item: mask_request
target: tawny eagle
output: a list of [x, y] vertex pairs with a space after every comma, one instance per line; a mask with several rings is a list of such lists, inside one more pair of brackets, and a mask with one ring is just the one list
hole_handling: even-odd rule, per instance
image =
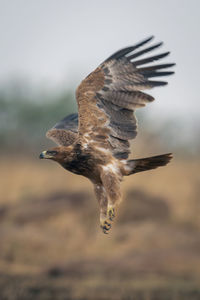
[[168, 83], [164, 81], [151, 80], [150, 78], [170, 75], [175, 72], [164, 70], [174, 66], [174, 63], [149, 65], [148, 64], [166, 57], [170, 53], [167, 52], [145, 58], [139, 58], [143, 55], [159, 47], [163, 43], [159, 43], [141, 50], [137, 50], [151, 41], [153, 36], [135, 45], [123, 49], [113, 54], [101, 64], [81, 82], [76, 91], [76, 98], [78, 105], [78, 114], [71, 114], [59, 122], [51, 129], [47, 133], [47, 137], [56, 142], [59, 146], [43, 152], [40, 154], [40, 158], [50, 159], [57, 162], [66, 169], [76, 174], [82, 175], [90, 179], [94, 185], [95, 193], [99, 203], [100, 211], [100, 225], [104, 233], [108, 233], [111, 227], [111, 223], [115, 215], [115, 208], [121, 199], [120, 183], [123, 177], [140, 172], [166, 165], [172, 157], [171, 153], [140, 159], [128, 160], [130, 149], [129, 140], [134, 139], [137, 134], [137, 123], [134, 113], [136, 109], [145, 106], [145, 104], [154, 101], [153, 97], [141, 91], [159, 86], [163, 86]]

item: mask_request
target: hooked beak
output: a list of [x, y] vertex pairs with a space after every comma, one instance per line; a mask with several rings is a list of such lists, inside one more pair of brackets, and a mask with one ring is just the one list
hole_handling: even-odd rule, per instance
[[48, 159], [54, 157], [51, 155], [47, 154], [47, 151], [43, 151], [39, 156], [40, 159]]
[[44, 159], [45, 157], [46, 151], [43, 151], [39, 156], [40, 159]]

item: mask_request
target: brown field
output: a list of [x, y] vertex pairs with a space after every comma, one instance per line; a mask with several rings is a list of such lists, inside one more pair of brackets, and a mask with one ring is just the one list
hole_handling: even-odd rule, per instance
[[82, 177], [70, 174], [56, 164], [48, 161], [40, 161], [36, 158], [4, 156], [0, 161], [0, 241], [0, 299], [91, 299], [95, 300], [102, 299], [128, 300], [133, 299], [155, 300], [166, 299], [200, 299], [200, 203], [199, 199], [200, 191], [199, 160], [182, 160], [174, 159], [169, 166], [152, 171], [141, 173], [125, 179], [122, 184], [124, 200], [119, 208], [115, 222], [109, 235], [104, 235], [99, 228], [98, 206], [95, 200], [91, 183]]

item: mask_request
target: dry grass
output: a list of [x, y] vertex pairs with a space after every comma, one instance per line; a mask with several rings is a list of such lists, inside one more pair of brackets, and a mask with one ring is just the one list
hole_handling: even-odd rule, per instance
[[[198, 172], [200, 161], [179, 161], [175, 160], [167, 167], [126, 178], [122, 185], [123, 187], [124, 200], [119, 209], [117, 217], [111, 233], [107, 237], [100, 232], [98, 221], [98, 209], [94, 196], [91, 184], [85, 178], [70, 174], [56, 164], [22, 157], [2, 157], [0, 163], [1, 192], [0, 205], [0, 268], [1, 272], [0, 283], [2, 294], [14, 289], [10, 296], [4, 299], [35, 299], [31, 291], [38, 288], [41, 293], [38, 299], [55, 299], [50, 296], [55, 294], [56, 299], [193, 299], [191, 295], [195, 294], [194, 299], [199, 299], [200, 295], [198, 284], [200, 276], [199, 254], [200, 250], [199, 219], [199, 180]], [[20, 286], [20, 291], [24, 292], [18, 298], [14, 296], [16, 286]], [[13, 279], [16, 284], [10, 285]], [[161, 296], [163, 290], [165, 298]], [[184, 298], [187, 294], [189, 298]]]

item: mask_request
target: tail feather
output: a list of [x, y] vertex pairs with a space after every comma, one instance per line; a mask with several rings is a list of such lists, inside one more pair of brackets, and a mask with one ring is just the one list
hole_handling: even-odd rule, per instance
[[167, 153], [169, 154], [164, 154], [162, 155], [145, 158], [132, 160], [128, 160], [127, 163], [127, 171], [128, 169], [127, 175], [129, 175], [140, 172], [149, 170], [154, 169], [158, 167], [167, 165], [169, 163], [173, 156], [172, 157], [172, 153]]

